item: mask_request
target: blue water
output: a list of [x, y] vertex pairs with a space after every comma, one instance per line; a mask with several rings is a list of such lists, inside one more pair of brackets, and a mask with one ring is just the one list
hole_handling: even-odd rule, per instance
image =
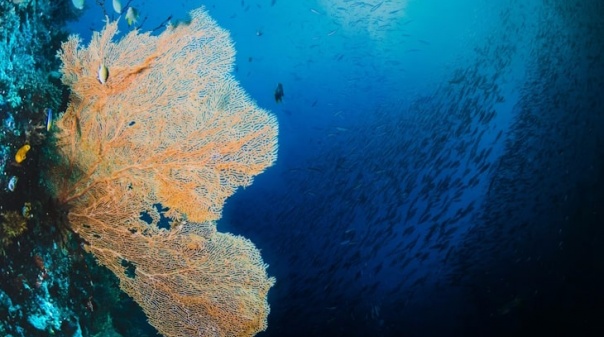
[[[235, 76], [257, 104], [277, 115], [280, 127], [278, 162], [228, 200], [218, 229], [247, 236], [257, 245], [277, 282], [269, 294], [269, 328], [261, 336], [516, 336], [528, 334], [587, 335], [589, 331], [604, 331], [602, 302], [604, 200], [602, 192], [604, 121], [603, 5], [597, 1], [529, 1], [445, 0], [403, 1], [290, 0], [132, 1], [141, 13], [141, 31], [156, 28], [171, 14], [174, 20], [185, 19], [188, 11], [203, 5], [220, 25], [230, 31], [237, 51]], [[69, 27], [86, 39], [103, 25], [103, 9], [89, 0], [80, 21]], [[282, 82], [285, 95], [281, 104], [275, 101], [273, 91]], [[120, 29], [124, 33], [130, 29], [122, 18]], [[109, 3], [105, 12], [115, 19]]]

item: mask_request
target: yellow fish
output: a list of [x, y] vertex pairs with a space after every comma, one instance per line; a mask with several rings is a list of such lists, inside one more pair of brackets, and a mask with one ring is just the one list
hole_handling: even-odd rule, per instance
[[101, 64], [99, 67], [98, 74], [98, 79], [101, 84], [105, 84], [107, 80], [109, 75], [109, 71], [107, 67], [102, 63]]
[[18, 164], [22, 162], [26, 159], [26, 155], [27, 153], [31, 148], [31, 146], [29, 144], [25, 144], [19, 149], [15, 155], [15, 160]]

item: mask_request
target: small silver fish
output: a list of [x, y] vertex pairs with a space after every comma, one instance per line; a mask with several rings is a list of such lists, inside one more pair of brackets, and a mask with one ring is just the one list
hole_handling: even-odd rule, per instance
[[84, 7], [84, 0], [72, 0], [72, 3], [74, 7], [80, 10], [82, 10]]
[[101, 63], [100, 67], [99, 65], [98, 75], [98, 79], [100, 83], [104, 85], [105, 84], [107, 80], [109, 75], [109, 71], [107, 67], [103, 64], [105, 63]]
[[122, 10], [122, 5], [120, 0], [113, 0], [112, 4], [113, 6], [113, 8], [117, 14], [121, 14]]
[[137, 23], [138, 21], [138, 12], [135, 8], [131, 7], [128, 7], [125, 18], [129, 26], [130, 26]]
[[18, 177], [14, 176], [12, 176], [9, 181], [8, 184], [8, 190], [12, 192], [16, 189], [16, 186], [18, 181]]

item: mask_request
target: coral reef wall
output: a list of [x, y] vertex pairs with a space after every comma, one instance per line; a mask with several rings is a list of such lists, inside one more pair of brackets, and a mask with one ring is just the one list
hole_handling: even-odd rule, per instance
[[47, 124], [60, 108], [65, 92], [60, 82], [59, 61], [56, 57], [56, 51], [67, 37], [64, 27], [67, 21], [76, 16], [70, 0], [2, 0], [0, 4], [0, 275], [0, 336], [23, 337], [43, 337], [52, 335], [58, 337], [90, 336], [107, 326], [109, 308], [117, 303], [119, 295], [115, 280], [107, 279], [107, 273], [89, 264], [78, 243], [59, 228], [60, 216], [42, 187], [40, 173], [50, 164], [48, 156], [53, 132], [51, 123]]
[[66, 20], [74, 17], [69, 7], [65, 7], [64, 1], [43, 1], [24, 0], [20, 1], [0, 1], [0, 106], [7, 106], [13, 109], [39, 104], [46, 106], [51, 104], [58, 105], [61, 99], [60, 86], [53, 85], [58, 82], [57, 61], [52, 55], [66, 36], [62, 30], [57, 28], [62, 26]]

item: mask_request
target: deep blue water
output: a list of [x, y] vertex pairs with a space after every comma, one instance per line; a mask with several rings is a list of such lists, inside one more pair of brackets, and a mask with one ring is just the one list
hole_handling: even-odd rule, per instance
[[[284, 0], [132, 1], [141, 13], [141, 30], [154, 29], [169, 16], [184, 20], [188, 11], [202, 5], [231, 35], [237, 51], [236, 77], [258, 105], [272, 111], [280, 120], [279, 155], [277, 163], [228, 200], [218, 229], [247, 236], [257, 245], [277, 282], [269, 294], [269, 328], [261, 336], [453, 336], [588, 335], [594, 331], [604, 332], [603, 247], [604, 71], [602, 3], [598, 1], [532, 1], [442, 0], [408, 1]], [[71, 25], [85, 40], [103, 25], [103, 11], [89, 0], [80, 22]], [[282, 82], [285, 95], [281, 104], [274, 101], [273, 90]], [[121, 31], [130, 29], [122, 19]]]

